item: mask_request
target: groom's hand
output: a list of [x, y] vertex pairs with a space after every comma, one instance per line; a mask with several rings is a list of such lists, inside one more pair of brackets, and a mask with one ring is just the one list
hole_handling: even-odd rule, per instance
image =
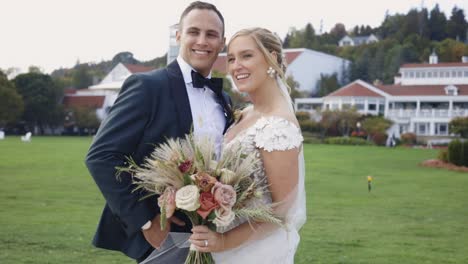
[[161, 230], [160, 219], [160, 215], [158, 214], [152, 221], [151, 227], [150, 228], [146, 230], [142, 230], [144, 236], [148, 243], [152, 245], [154, 248], [159, 249], [167, 237], [168, 234], [170, 230], [170, 224], [171, 222], [180, 226], [184, 226], [186, 224], [175, 216], [170, 217], [165, 225], [165, 229]]

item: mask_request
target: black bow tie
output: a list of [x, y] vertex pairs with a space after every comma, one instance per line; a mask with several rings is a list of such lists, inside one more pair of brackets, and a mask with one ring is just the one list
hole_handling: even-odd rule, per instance
[[213, 78], [209, 79], [204, 77], [199, 73], [192, 70], [191, 74], [192, 78], [192, 83], [194, 88], [203, 88], [206, 86], [212, 90], [216, 95], [218, 95], [222, 94], [222, 88], [223, 82], [222, 78]]

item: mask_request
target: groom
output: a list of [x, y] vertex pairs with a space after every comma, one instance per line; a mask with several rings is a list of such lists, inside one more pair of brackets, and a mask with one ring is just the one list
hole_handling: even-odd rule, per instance
[[171, 244], [171, 239], [167, 239], [169, 232], [191, 232], [190, 221], [182, 214], [177, 214], [168, 221], [172, 224], [163, 231], [160, 227], [160, 209], [157, 204], [157, 198], [153, 197], [139, 201], [146, 193], [141, 191], [133, 192], [134, 186], [130, 175], [121, 175], [118, 181], [116, 177], [116, 167], [125, 165], [126, 157], [131, 157], [140, 165], [155, 147], [169, 138], [182, 137], [193, 129], [193, 134], [213, 137], [219, 149], [222, 141], [223, 133], [231, 122], [230, 99], [222, 90], [222, 83], [211, 77], [211, 69], [225, 42], [223, 17], [214, 5], [202, 2], [193, 2], [182, 13], [176, 38], [180, 46], [180, 56], [166, 68], [146, 73], [133, 75], [126, 80], [117, 99], [108, 116], [103, 122], [86, 157], [86, 165], [103, 195], [106, 202], [93, 243], [97, 247], [120, 251], [139, 262], [143, 261], [150, 255], [160, 255], [154, 263], [183, 263], [188, 252], [188, 248], [178, 248]]

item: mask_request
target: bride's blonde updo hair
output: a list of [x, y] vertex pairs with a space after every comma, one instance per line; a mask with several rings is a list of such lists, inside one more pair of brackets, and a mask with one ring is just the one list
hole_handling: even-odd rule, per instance
[[[231, 38], [228, 44], [227, 48], [229, 52], [230, 45], [235, 38], [242, 36], [250, 36], [256, 43], [258, 47], [266, 59], [268, 63], [276, 72], [290, 92], [290, 88], [286, 84], [285, 76], [286, 68], [287, 67], [284, 58], [281, 41], [278, 36], [277, 36], [267, 29], [256, 27], [241, 30], [234, 34]], [[273, 52], [276, 53], [276, 59], [272, 54]]]

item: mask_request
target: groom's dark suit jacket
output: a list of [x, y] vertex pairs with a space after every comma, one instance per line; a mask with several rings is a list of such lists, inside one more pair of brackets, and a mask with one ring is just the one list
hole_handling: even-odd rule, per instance
[[[127, 174], [120, 175], [120, 181], [116, 177], [116, 166], [125, 166], [126, 157], [131, 157], [139, 164], [154, 150], [154, 146], [164, 142], [168, 138], [182, 137], [189, 132], [192, 126], [192, 119], [190, 106], [185, 83], [179, 66], [175, 60], [167, 68], [145, 73], [133, 75], [126, 80], [116, 101], [97, 133], [86, 158], [86, 165], [105, 198], [106, 202], [93, 242], [95, 246], [107, 249], [118, 250], [135, 259], [140, 257], [149, 250], [150, 246], [142, 235], [141, 228], [147, 221], [154, 218], [159, 212], [156, 197], [138, 201], [146, 193], [140, 192], [132, 192], [135, 186], [131, 184], [131, 176]], [[183, 215], [176, 215], [187, 223], [184, 228], [175, 225], [171, 225], [171, 231], [180, 232], [190, 232], [191, 228], [188, 219]], [[223, 98], [217, 98], [223, 101], [230, 106], [230, 98], [223, 92]], [[231, 114], [225, 109], [227, 121], [226, 128], [231, 122]]]

